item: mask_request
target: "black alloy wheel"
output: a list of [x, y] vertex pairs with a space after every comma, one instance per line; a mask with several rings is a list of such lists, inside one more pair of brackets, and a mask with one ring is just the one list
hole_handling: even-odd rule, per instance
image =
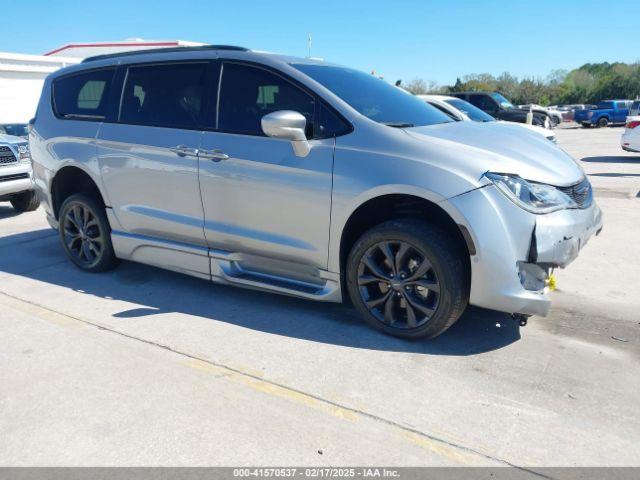
[[61, 242], [66, 253], [76, 266], [83, 270], [91, 272], [98, 272], [108, 270], [114, 267], [118, 262], [113, 249], [110, 236], [111, 232], [104, 208], [93, 199], [81, 194], [69, 196], [61, 206], [59, 220], [59, 231]]
[[404, 329], [422, 326], [432, 317], [438, 307], [440, 292], [440, 285], [431, 263], [417, 247], [402, 241], [384, 241], [375, 244], [362, 256], [358, 269], [358, 282], [360, 294], [370, 313], [380, 321], [391, 327]]
[[404, 218], [382, 223], [365, 232], [351, 249], [347, 260], [345, 274], [346, 284], [351, 300], [362, 316], [363, 320], [372, 327], [388, 334], [404, 338], [433, 338], [448, 329], [460, 316], [468, 305], [470, 282], [468, 251], [451, 233], [420, 219]]

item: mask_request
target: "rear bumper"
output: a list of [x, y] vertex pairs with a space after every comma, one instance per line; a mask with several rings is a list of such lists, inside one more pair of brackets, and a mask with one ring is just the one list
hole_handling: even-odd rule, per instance
[[594, 201], [588, 209], [563, 210], [544, 215], [535, 215], [525, 211], [511, 202], [493, 186], [488, 186], [448, 200], [455, 212], [463, 212], [464, 217], [455, 219], [467, 227], [476, 246], [477, 254], [471, 257], [471, 283], [470, 304], [503, 312], [545, 316], [551, 306], [546, 283], [548, 270], [557, 267], [564, 268], [573, 261], [590, 238], [602, 229], [602, 213]]
[[633, 134], [629, 132], [625, 131], [621, 138], [621, 148], [625, 151], [635, 153], [640, 153], [640, 135], [636, 134]]
[[0, 198], [14, 194], [34, 189], [32, 169], [30, 163], [24, 163], [20, 162], [13, 165], [0, 167]]

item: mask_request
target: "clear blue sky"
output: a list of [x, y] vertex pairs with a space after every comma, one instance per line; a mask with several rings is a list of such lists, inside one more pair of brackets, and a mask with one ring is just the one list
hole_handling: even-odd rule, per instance
[[422, 78], [444, 84], [453, 83], [457, 77], [470, 73], [500, 73], [506, 70], [518, 76], [546, 77], [553, 69], [571, 69], [588, 62], [640, 60], [637, 25], [640, 20], [640, 0], [469, 0], [381, 1], [377, 0], [261, 1], [130, 0], [68, 1], [38, 0], [16, 1], [2, 0], [2, 12], [5, 25], [11, 25], [0, 41], [0, 51], [41, 54], [66, 43], [119, 40], [132, 37], [151, 39], [179, 39], [221, 44], [231, 44], [300, 56], [306, 56], [307, 32], [313, 35], [312, 55], [368, 71], [374, 69], [388, 80]]

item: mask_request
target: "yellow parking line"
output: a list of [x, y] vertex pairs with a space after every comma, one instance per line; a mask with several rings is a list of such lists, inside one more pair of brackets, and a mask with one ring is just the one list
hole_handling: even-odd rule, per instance
[[[491, 461], [498, 463], [507, 463], [489, 455], [461, 446], [454, 445], [447, 441], [432, 437], [426, 434], [406, 428], [394, 422], [363, 411], [341, 406], [326, 400], [271, 382], [256, 375], [246, 372], [242, 369], [219, 365], [193, 357], [189, 354], [160, 345], [153, 344], [165, 348], [174, 353], [189, 358], [182, 363], [189, 368], [201, 371], [219, 378], [224, 378], [266, 394], [288, 400], [351, 422], [358, 422], [363, 416], [382, 422], [406, 440], [432, 453], [448, 459], [456, 463], [466, 465], [481, 465]], [[3, 305], [60, 326], [83, 329], [90, 325], [135, 340], [149, 344], [153, 343], [143, 339], [94, 323], [46, 308], [0, 291]]]
[[204, 361], [195, 359], [191, 359], [184, 363], [189, 367], [211, 373], [217, 376], [223, 377], [236, 383], [241, 384], [268, 395], [275, 396], [330, 414], [336, 417], [352, 421], [357, 421], [358, 417], [356, 413], [348, 409], [333, 405], [303, 393], [239, 373], [233, 372], [221, 367], [216, 366]]

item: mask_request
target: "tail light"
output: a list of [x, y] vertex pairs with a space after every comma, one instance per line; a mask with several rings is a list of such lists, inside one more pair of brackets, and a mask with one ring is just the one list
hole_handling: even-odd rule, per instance
[[639, 126], [640, 126], [640, 120], [635, 120], [627, 122], [626, 127], [628, 129], [633, 129]]

